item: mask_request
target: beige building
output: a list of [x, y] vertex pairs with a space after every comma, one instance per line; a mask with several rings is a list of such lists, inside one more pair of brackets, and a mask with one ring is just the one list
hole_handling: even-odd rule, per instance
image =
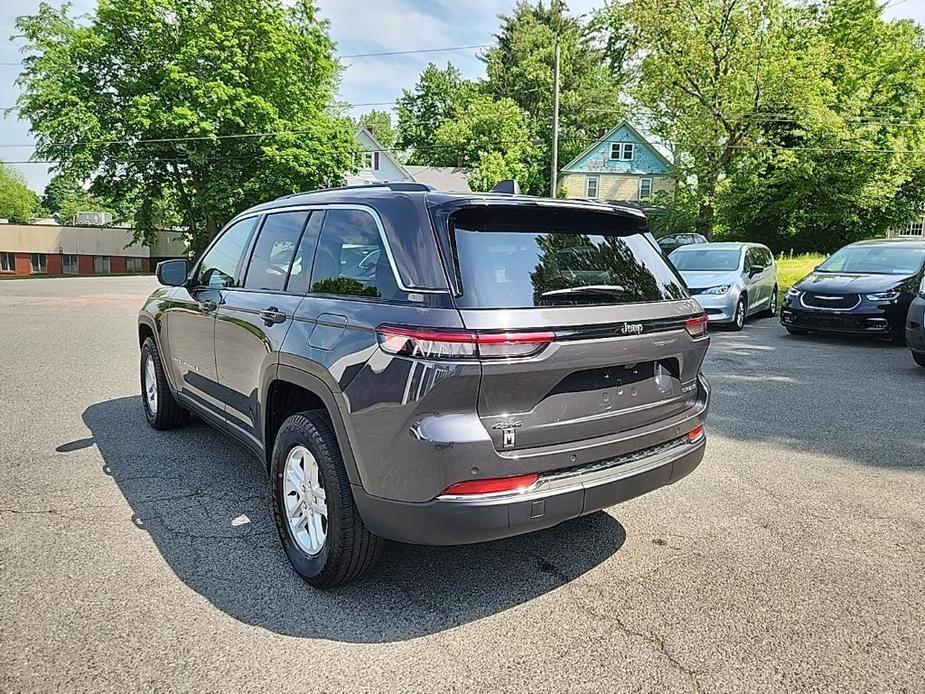
[[63, 274], [95, 274], [151, 272], [158, 261], [165, 258], [182, 257], [187, 254], [187, 248], [182, 232], [160, 231], [156, 242], [151, 248], [134, 242], [132, 229], [117, 227], [84, 227], [31, 224], [8, 224], [0, 224], [0, 275]]

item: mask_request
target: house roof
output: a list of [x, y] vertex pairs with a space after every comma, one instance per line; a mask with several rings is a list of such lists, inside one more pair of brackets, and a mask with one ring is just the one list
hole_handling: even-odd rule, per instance
[[362, 145], [361, 135], [366, 137], [373, 146], [366, 151], [376, 151], [380, 152], [380, 156], [387, 158], [398, 170], [410, 180], [414, 180], [412, 175], [408, 171], [406, 167], [402, 165], [389, 149], [387, 148], [378, 140], [370, 129], [366, 127], [359, 127], [356, 132], [355, 137]]
[[672, 163], [659, 149], [649, 141], [649, 138], [642, 134], [638, 129], [625, 119], [623, 119], [613, 128], [608, 131], [601, 137], [583, 151], [565, 166], [560, 170], [565, 171], [573, 167], [583, 158], [600, 145], [605, 142], [618, 130], [625, 127], [638, 139], [647, 146], [662, 163], [667, 167], [671, 167]]
[[438, 190], [446, 192], [467, 193], [472, 192], [467, 180], [473, 169], [462, 167], [441, 167], [408, 165], [404, 168], [411, 174], [414, 181], [431, 185]]

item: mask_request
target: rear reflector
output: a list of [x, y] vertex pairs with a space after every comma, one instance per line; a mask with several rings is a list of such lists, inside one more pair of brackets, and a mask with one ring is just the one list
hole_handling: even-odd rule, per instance
[[687, 439], [688, 443], [695, 443], [704, 438], [705, 434], [705, 429], [704, 425], [699, 425], [694, 429], [690, 431], [687, 435]]
[[520, 491], [528, 489], [538, 480], [539, 474], [535, 473], [510, 477], [467, 481], [455, 484], [445, 490], [443, 495], [468, 495]]
[[686, 319], [686, 328], [691, 337], [698, 338], [706, 336], [708, 331], [707, 328], [708, 320], [706, 314]]
[[467, 331], [446, 331], [384, 325], [376, 329], [381, 348], [387, 353], [405, 356], [432, 359], [510, 358], [530, 356], [540, 351], [555, 338], [554, 332], [544, 332], [480, 333]]

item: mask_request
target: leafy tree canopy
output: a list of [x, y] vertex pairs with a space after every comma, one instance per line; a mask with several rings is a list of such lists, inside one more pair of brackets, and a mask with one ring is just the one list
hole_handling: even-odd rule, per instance
[[719, 196], [719, 231], [728, 238], [759, 240], [778, 250], [831, 251], [850, 241], [880, 236], [909, 222], [925, 199], [925, 161], [920, 153], [925, 145], [925, 37], [921, 28], [910, 22], [887, 22], [882, 19], [880, 4], [872, 0], [832, 0], [805, 14], [805, 21], [825, 61], [820, 64], [822, 105], [807, 104], [804, 99], [780, 100], [777, 114], [760, 120], [759, 139], [769, 147], [752, 151], [735, 161]]
[[494, 45], [484, 55], [487, 77], [485, 88], [494, 98], [510, 98], [524, 111], [533, 138], [541, 142], [545, 168], [541, 168], [535, 192], [548, 192], [551, 151], [555, 46], [558, 39], [560, 47], [560, 131], [559, 164], [563, 164], [575, 157], [605, 131], [614, 127], [624, 113], [620, 97], [626, 73], [624, 64], [626, 41], [623, 26], [615, 15], [610, 23], [573, 16], [563, 0], [537, 1], [519, 0], [510, 14], [501, 16], [501, 26]]
[[21, 174], [0, 161], [0, 218], [8, 219], [14, 222], [25, 223], [36, 214], [39, 208], [38, 196], [28, 188]]
[[398, 121], [396, 141], [397, 147], [408, 152], [408, 163], [418, 165], [437, 165], [435, 161], [445, 159], [435, 146], [433, 139], [436, 132], [451, 116], [458, 105], [464, 105], [470, 96], [474, 97], [479, 90], [473, 83], [463, 79], [458, 69], [448, 63], [444, 70], [431, 63], [424, 70], [413, 88], [404, 90], [397, 101]]
[[[560, 164], [574, 157], [605, 130], [611, 128], [622, 114], [620, 91], [624, 76], [625, 31], [619, 23], [593, 20], [572, 16], [563, 0], [520, 0], [509, 15], [501, 16], [501, 26], [494, 45], [485, 52], [486, 78], [479, 82], [466, 81], [452, 64], [443, 69], [429, 64], [412, 90], [406, 90], [397, 102], [399, 117], [397, 147], [410, 151], [410, 162], [433, 165], [465, 158], [468, 164], [488, 167], [476, 185], [487, 188], [497, 182], [496, 175], [519, 172], [522, 189], [538, 194], [548, 191], [551, 154], [553, 102], [553, 57], [557, 38], [560, 45]], [[470, 142], [446, 138], [455, 128], [442, 126], [468, 112], [472, 120], [471, 106], [490, 107], [491, 100], [505, 105], [492, 109], [488, 119], [508, 136], [516, 131], [521, 142], [513, 151], [483, 150], [484, 156], [476, 153]], [[469, 125], [459, 125], [456, 134], [465, 133]]]
[[26, 41], [24, 67], [18, 79], [20, 115], [30, 120], [37, 144], [35, 155], [59, 161], [58, 172], [73, 180], [90, 182], [90, 192], [114, 202], [137, 200], [136, 233], [150, 241], [156, 230], [162, 203], [175, 200], [195, 250], [201, 249], [227, 219], [246, 206], [277, 195], [339, 182], [344, 171], [351, 169], [355, 146], [350, 120], [329, 110], [338, 71], [333, 44], [312, 0], [156, 0], [99, 0], [96, 11], [76, 22], [67, 6], [54, 8], [44, 2], [36, 15], [18, 18], [17, 28]]
[[390, 115], [387, 111], [372, 110], [359, 118], [359, 126], [368, 128], [385, 148], [390, 149], [395, 145], [395, 133], [392, 124]]
[[445, 121], [434, 135], [430, 161], [439, 166], [456, 166], [461, 158], [465, 165], [477, 169], [469, 179], [470, 186], [477, 190], [488, 190], [501, 180], [514, 177], [525, 189], [536, 185], [537, 173], [537, 153], [532, 141], [526, 117], [514, 101], [506, 98], [496, 100], [487, 95], [480, 95], [455, 110], [452, 118]]
[[39, 211], [39, 197], [29, 189], [25, 180], [19, 172], [0, 161], [0, 217], [14, 222], [25, 223]]

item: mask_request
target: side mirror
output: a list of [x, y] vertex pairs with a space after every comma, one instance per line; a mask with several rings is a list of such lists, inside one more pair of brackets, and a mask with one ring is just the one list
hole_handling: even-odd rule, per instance
[[752, 266], [748, 272], [749, 277], [754, 277], [761, 273], [765, 269], [760, 266]]
[[189, 271], [189, 262], [184, 259], [176, 259], [159, 262], [156, 268], [156, 277], [161, 284], [167, 286], [182, 286], [186, 284]]

